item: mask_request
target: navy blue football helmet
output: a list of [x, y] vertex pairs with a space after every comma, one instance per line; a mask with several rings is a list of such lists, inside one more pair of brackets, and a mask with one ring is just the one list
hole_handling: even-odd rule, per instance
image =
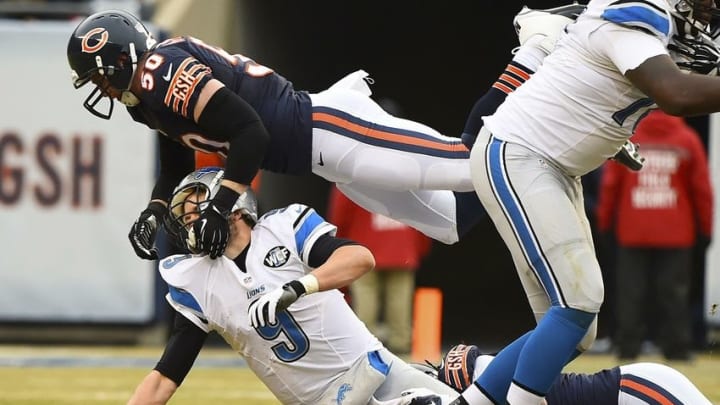
[[[132, 79], [138, 63], [143, 54], [154, 47], [157, 41], [138, 18], [127, 12], [119, 10], [109, 10], [96, 13], [85, 18], [76, 28], [70, 38], [67, 48], [67, 55], [74, 87], [79, 88], [100, 75], [107, 79], [106, 83], [121, 92], [120, 101], [128, 106], [136, 105], [139, 101], [129, 90]], [[107, 91], [98, 85], [85, 100], [84, 107], [93, 114], [101, 118], [109, 119], [113, 109], [113, 100], [110, 96], [110, 106], [106, 113], [100, 112], [95, 108], [102, 98], [108, 96]]]

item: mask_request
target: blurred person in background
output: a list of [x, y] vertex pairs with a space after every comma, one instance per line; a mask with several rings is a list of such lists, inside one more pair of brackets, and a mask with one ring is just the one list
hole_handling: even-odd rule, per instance
[[431, 405], [453, 394], [452, 389], [408, 364], [387, 350], [354, 314], [337, 288], [345, 286], [374, 269], [373, 255], [367, 248], [351, 240], [335, 237], [335, 226], [327, 222], [311, 208], [301, 204], [294, 204], [268, 212], [258, 220], [256, 201], [251, 190], [245, 190], [233, 204], [229, 219], [231, 238], [224, 255], [214, 260], [199, 252], [192, 223], [202, 219], [201, 214], [221, 186], [223, 171], [218, 168], [204, 168], [188, 174], [177, 187], [171, 199], [167, 228], [176, 243], [195, 254], [171, 255], [159, 263], [159, 272], [170, 288], [166, 298], [176, 312], [174, 328], [159, 362], [138, 386], [130, 400], [129, 404], [167, 403], [189, 372], [209, 333], [215, 331], [248, 362], [248, 366], [283, 404], [334, 404]]
[[352, 308], [372, 333], [379, 337], [390, 350], [399, 355], [409, 354], [411, 349], [413, 303], [415, 287], [415, 272], [420, 265], [423, 257], [428, 253], [431, 246], [431, 240], [412, 228], [390, 218], [366, 211], [346, 197], [336, 188], [331, 188], [328, 210], [328, 220], [338, 227], [337, 236], [356, 241], [369, 249], [375, 257], [375, 270], [364, 275], [350, 285], [351, 300]]
[[611, 232], [618, 245], [616, 269], [616, 314], [617, 326], [615, 342], [620, 359], [634, 359], [639, 355], [643, 341], [648, 338], [648, 325], [656, 320], [656, 339], [664, 356], [670, 360], [689, 360], [691, 345], [691, 313], [689, 307], [689, 294], [694, 248], [699, 243], [703, 255], [712, 238], [713, 195], [706, 152], [699, 135], [681, 118], [657, 110], [648, 114], [637, 127], [633, 140], [642, 146], [643, 153], [648, 159], [642, 171], [634, 172], [609, 161], [603, 171], [597, 213], [599, 230], [606, 235], [600, 240], [608, 240]]

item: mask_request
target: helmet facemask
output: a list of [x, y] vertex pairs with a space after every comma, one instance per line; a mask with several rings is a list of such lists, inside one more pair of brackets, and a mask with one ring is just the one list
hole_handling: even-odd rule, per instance
[[718, 74], [718, 66], [720, 62], [720, 50], [715, 40], [720, 32], [717, 27], [720, 20], [720, 12], [715, 5], [715, 0], [676, 0], [671, 12], [677, 27], [677, 34], [673, 36], [672, 40], [668, 47], [678, 66], [683, 70], [703, 74]]
[[[209, 167], [195, 171], [184, 178], [175, 190], [171, 199], [167, 216], [165, 220], [165, 227], [174, 244], [195, 254], [201, 253], [196, 247], [196, 243], [193, 225], [200, 217], [200, 213], [207, 209], [210, 201], [216, 194], [219, 189], [224, 172], [221, 168]], [[241, 218], [251, 229], [258, 220], [256, 196], [249, 188], [239, 196], [232, 209], [232, 214], [240, 214]]]

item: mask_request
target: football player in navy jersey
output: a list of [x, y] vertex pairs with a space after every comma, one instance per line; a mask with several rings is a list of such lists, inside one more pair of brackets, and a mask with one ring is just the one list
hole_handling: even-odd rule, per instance
[[[667, 365], [648, 362], [641, 362], [617, 366], [594, 373], [562, 373], [553, 383], [545, 399], [547, 405], [631, 405], [677, 404], [710, 405], [710, 400], [681, 372]], [[451, 348], [436, 371], [438, 379], [452, 387], [458, 392], [462, 392], [481, 376], [492, 359], [494, 355], [483, 354], [477, 346], [460, 344]]]
[[[92, 81], [96, 86], [84, 102], [84, 107], [98, 117], [109, 119], [113, 112], [113, 99], [124, 104], [134, 120], [160, 132], [160, 173], [149, 204], [132, 228], [129, 236], [137, 255], [152, 260], [158, 256], [153, 246], [158, 220], [166, 210], [166, 201], [176, 183], [193, 168], [193, 149], [221, 154], [226, 160], [226, 175], [221, 188], [196, 226], [199, 247], [213, 258], [220, 257], [227, 242], [227, 215], [232, 202], [244, 191], [259, 169], [288, 174], [299, 175], [312, 172], [336, 183], [343, 192], [364, 208], [399, 220], [442, 242], [453, 243], [485, 214], [471, 184], [468, 164], [469, 152], [458, 137], [447, 137], [424, 125], [390, 115], [371, 99], [367, 73], [361, 70], [350, 74], [324, 91], [314, 94], [295, 90], [290, 82], [272, 70], [242, 55], [235, 55], [191, 37], [177, 37], [158, 43], [136, 17], [124, 11], [112, 10], [91, 15], [80, 23], [70, 37], [67, 53], [76, 89]], [[110, 99], [107, 108], [99, 108], [103, 99]]]

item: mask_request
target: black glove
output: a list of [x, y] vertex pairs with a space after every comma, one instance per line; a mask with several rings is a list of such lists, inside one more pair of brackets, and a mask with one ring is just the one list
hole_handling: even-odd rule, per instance
[[644, 164], [645, 158], [639, 154], [639, 145], [627, 140], [623, 146], [620, 150], [612, 159], [634, 171], [638, 171], [641, 170]]
[[155, 239], [159, 222], [166, 213], [167, 209], [162, 203], [156, 201], [149, 203], [146, 209], [142, 211], [139, 217], [132, 226], [128, 236], [137, 256], [143, 259], [152, 260], [158, 259], [158, 255], [157, 250], [154, 246]]
[[199, 219], [193, 223], [193, 228], [196, 238], [197, 248], [202, 252], [207, 254], [213, 259], [222, 256], [229, 240], [229, 230], [228, 217], [233, 206], [240, 194], [228, 188], [221, 186], [216, 195], [200, 213]]

